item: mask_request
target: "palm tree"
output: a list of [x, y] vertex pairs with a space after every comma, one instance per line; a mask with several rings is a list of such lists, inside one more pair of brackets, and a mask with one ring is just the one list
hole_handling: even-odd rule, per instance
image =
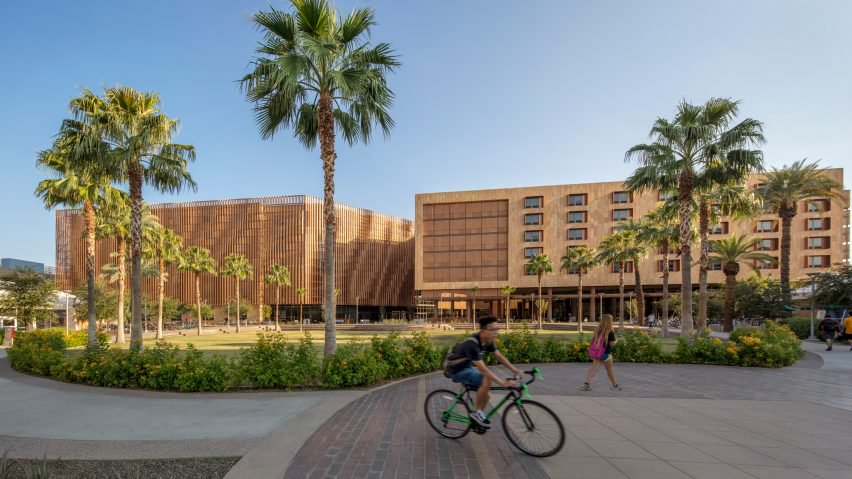
[[253, 272], [253, 268], [246, 257], [242, 255], [233, 254], [226, 257], [223, 263], [223, 266], [219, 274], [224, 277], [232, 276], [235, 278], [237, 311], [236, 332], [240, 333], [240, 282], [245, 280], [252, 276]]
[[538, 283], [538, 301], [537, 306], [539, 330], [543, 329], [542, 310], [543, 303], [542, 296], [541, 283], [543, 274], [553, 273], [551, 261], [546, 254], [537, 254], [530, 259], [525, 265], [525, 272], [529, 275], [536, 275]]
[[215, 259], [211, 257], [209, 249], [198, 247], [188, 247], [179, 258], [178, 270], [191, 272], [194, 274], [196, 294], [198, 329], [197, 335], [201, 336], [202, 332], [201, 298], [200, 289], [200, 277], [202, 273], [208, 273], [216, 276], [216, 263]]
[[672, 202], [667, 202], [645, 215], [642, 220], [642, 227], [639, 233], [640, 240], [656, 247], [662, 251], [663, 258], [662, 263], [662, 277], [663, 281], [662, 292], [662, 310], [661, 319], [662, 323], [661, 334], [664, 338], [668, 336], [669, 297], [669, 258], [670, 252], [679, 246], [679, 232], [677, 218], [677, 205]]
[[299, 298], [299, 329], [301, 333], [303, 330], [303, 307], [304, 297], [306, 293], [306, 288], [301, 287], [296, 290], [297, 295]]
[[[641, 255], [639, 251], [645, 249], [636, 242], [635, 233], [623, 231], [619, 231], [613, 233], [602, 240], [597, 249], [599, 262], [617, 267], [619, 275], [619, 329], [624, 330], [624, 273], [628, 262]], [[632, 266], [635, 270], [638, 266], [635, 262]]]
[[733, 233], [730, 237], [711, 241], [711, 259], [720, 261], [726, 278], [725, 287], [724, 314], [724, 331], [733, 331], [733, 319], [735, 304], [736, 277], [740, 270], [739, 262], [747, 260], [766, 261], [773, 259], [768, 255], [755, 251], [755, 247], [761, 242], [759, 238], [751, 238], [747, 235], [739, 236]]
[[[129, 236], [130, 224], [130, 207], [127, 198], [120, 198], [118, 202], [102, 203], [97, 209], [96, 239], [112, 238], [116, 239], [116, 250], [114, 254], [116, 261], [115, 281], [118, 287], [117, 330], [116, 343], [125, 344], [124, 326], [125, 322], [124, 314], [125, 288], [127, 256], [127, 240]], [[147, 236], [151, 230], [159, 228], [159, 218], [150, 213], [150, 208], [143, 203], [143, 217], [142, 222], [143, 236], [147, 241]]]
[[676, 115], [672, 121], [660, 117], [654, 124], [648, 136], [653, 139], [652, 143], [635, 145], [626, 152], [625, 160], [637, 159], [641, 166], [625, 181], [629, 191], [676, 191], [679, 205], [681, 247], [682, 321], [684, 333], [689, 334], [693, 330], [692, 304], [691, 247], [689, 241], [692, 228], [692, 205], [696, 176], [710, 165], [717, 165], [725, 171], [745, 174], [757, 170], [762, 163], [762, 155], [760, 151], [747, 148], [764, 143], [761, 122], [749, 118], [733, 125], [738, 109], [739, 102], [721, 98], [712, 98], [703, 105], [697, 106], [683, 101], [678, 105]]
[[561, 258], [561, 270], [569, 274], [577, 274], [578, 278], [578, 331], [582, 333], [583, 329], [583, 275], [599, 264], [599, 260], [595, 251], [585, 246], [579, 246], [575, 247], [569, 247], [566, 255]]
[[510, 305], [510, 295], [516, 291], [516, 288], [508, 285], [500, 289], [500, 292], [506, 296], [506, 308], [505, 306], [506, 314], [505, 318], [506, 320], [506, 326], [507, 332], [510, 328], [510, 319], [509, 315]]
[[817, 197], [841, 199], [842, 185], [826, 176], [821, 172], [817, 162], [806, 164], [806, 158], [790, 165], [779, 169], [773, 167], [765, 176], [764, 184], [759, 190], [764, 200], [764, 204], [767, 210], [776, 211], [781, 221], [781, 230], [780, 277], [782, 292], [785, 301], [790, 301], [790, 267], [791, 223], [797, 212], [797, 204], [805, 199]]
[[276, 285], [275, 310], [275, 330], [279, 331], [279, 320], [280, 290], [281, 286], [291, 286], [290, 272], [286, 266], [276, 264], [271, 266], [265, 277], [265, 283]]
[[476, 330], [476, 294], [479, 288], [477, 284], [469, 288], [472, 296], [472, 317], [473, 329]]
[[640, 326], [644, 320], [645, 304], [639, 264], [648, 254], [642, 231], [644, 227], [639, 221], [635, 221], [631, 219], [623, 225], [622, 231], [626, 232], [633, 246], [632, 251], [633, 255], [630, 259], [634, 266], [633, 270], [634, 274], [634, 294], [636, 297], [636, 313]]
[[[256, 13], [252, 18], [263, 34], [251, 72], [243, 77], [242, 86], [248, 100], [254, 104], [255, 115], [263, 139], [270, 139], [280, 128], [292, 128], [296, 137], [306, 148], [313, 149], [319, 142], [324, 175], [325, 261], [325, 309], [334, 317], [335, 264], [334, 253], [336, 222], [334, 203], [335, 137], [337, 128], [348, 145], [370, 141], [375, 124], [388, 136], [393, 123], [388, 111], [394, 95], [387, 85], [386, 76], [400, 64], [388, 43], [369, 44], [370, 29], [375, 23], [373, 10], [369, 8], [356, 8], [346, 17], [339, 16], [327, 0], [291, 0], [292, 14], [275, 9]], [[335, 321], [326, 321], [325, 357], [331, 357], [336, 347]]]
[[179, 261], [181, 252], [183, 245], [182, 238], [173, 231], [167, 228], [160, 226], [161, 227], [151, 229], [146, 236], [146, 242], [145, 255], [146, 259], [156, 262], [158, 273], [158, 318], [156, 338], [163, 339], [163, 319], [164, 287], [167, 274], [165, 270], [166, 265]]
[[[61, 205], [70, 208], [82, 207], [85, 228], [88, 328], [88, 346], [97, 346], [96, 288], [95, 283], [96, 209], [101, 203], [117, 201], [124, 194], [111, 186], [111, 180], [115, 172], [110, 164], [106, 159], [109, 147], [98, 139], [86, 126], [72, 120], [66, 120], [63, 124], [62, 130], [49, 149], [39, 152], [36, 164], [48, 173], [52, 178], [39, 181], [34, 194], [41, 199], [47, 209]], [[84, 143], [91, 146], [84, 151], [78, 146]]]
[[106, 89], [102, 99], [85, 88], [81, 97], [72, 101], [71, 108], [76, 118], [96, 131], [100, 138], [111, 147], [111, 158], [119, 169], [119, 173], [114, 179], [129, 183], [131, 218], [130, 232], [131, 248], [131, 349], [139, 351], [142, 347], [142, 336], [141, 297], [143, 233], [142, 228], [142, 184], [146, 183], [161, 192], [179, 192], [185, 185], [196, 190], [196, 185], [188, 172], [187, 165], [196, 158], [194, 146], [174, 143], [172, 139], [179, 127], [179, 120], [167, 117], [160, 109], [160, 97], [155, 93], [139, 92], [129, 87], [118, 86]]

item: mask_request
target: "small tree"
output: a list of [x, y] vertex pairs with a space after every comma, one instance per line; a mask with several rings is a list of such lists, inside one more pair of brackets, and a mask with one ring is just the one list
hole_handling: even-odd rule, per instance
[[589, 269], [593, 268], [599, 264], [599, 260], [595, 251], [584, 246], [569, 247], [566, 255], [561, 258], [562, 264], [560, 269], [569, 274], [577, 274], [578, 278], [578, 331], [582, 333], [583, 329], [583, 275], [587, 273]]
[[198, 327], [198, 335], [202, 335], [202, 325], [203, 321], [202, 312], [202, 305], [200, 289], [200, 274], [207, 273], [216, 276], [216, 262], [210, 255], [210, 251], [204, 248], [196, 247], [189, 247], [179, 259], [178, 271], [188, 271], [194, 274], [195, 281]]
[[510, 316], [509, 312], [510, 310], [510, 295], [514, 293], [517, 289], [513, 287], [508, 285], [500, 289], [500, 292], [506, 296], [506, 308], [505, 306], [506, 313], [505, 318], [506, 322], [506, 326], [507, 332], [510, 328]]
[[275, 285], [276, 292], [275, 301], [275, 330], [278, 331], [279, 329], [280, 290], [283, 285], [288, 287], [291, 285], [290, 272], [286, 266], [276, 264], [271, 266], [265, 277], [265, 283]]
[[17, 269], [0, 277], [5, 294], [0, 297], [0, 314], [15, 317], [29, 327], [36, 330], [39, 321], [45, 324], [52, 324], [56, 319], [53, 309], [56, 293], [55, 283], [38, 273], [28, 270]]
[[838, 305], [836, 306], [852, 307], [852, 266], [848, 265], [838, 264], [832, 270], [817, 277], [816, 282], [815, 300], [817, 304], [827, 306]]
[[299, 329], [301, 333], [303, 330], [303, 307], [304, 297], [306, 293], [306, 288], [301, 287], [296, 290], [299, 301]]
[[[223, 267], [219, 274], [223, 276], [232, 276], [235, 278], [236, 294], [236, 302], [240, 303], [240, 282], [247, 279], [253, 275], [253, 269], [246, 256], [233, 254], [225, 258]], [[236, 332], [240, 333], [240, 318], [238, 313]]]
[[477, 284], [469, 288], [472, 295], [472, 303], [471, 307], [472, 311], [472, 321], [474, 330], [476, 330], [476, 294], [479, 288]]
[[724, 330], [728, 332], [733, 331], [733, 319], [735, 307], [736, 277], [740, 270], [740, 263], [747, 260], [768, 261], [773, 257], [754, 250], [761, 240], [757, 238], [751, 238], [747, 235], [732, 234], [729, 238], [710, 241], [711, 252], [710, 259], [720, 261], [726, 278], [725, 287], [724, 318]]
[[[552, 263], [546, 254], [538, 254], [531, 258], [525, 266], [526, 274], [537, 275], [538, 287], [538, 297], [540, 302], [542, 298], [542, 294], [541, 283], [543, 274], [553, 273]], [[539, 306], [538, 311], [538, 316], [539, 330], [543, 329], [542, 309]]]

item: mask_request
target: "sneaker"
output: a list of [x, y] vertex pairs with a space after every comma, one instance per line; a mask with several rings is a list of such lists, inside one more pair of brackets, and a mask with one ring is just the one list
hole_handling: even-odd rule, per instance
[[826, 351], [831, 351], [832, 349], [833, 348], [830, 347], [826, 348]]
[[624, 389], [619, 385], [621, 384], [617, 384], [610, 387], [611, 392], [612, 391], [621, 391]]
[[578, 390], [583, 391], [592, 391], [592, 387], [588, 383], [584, 383], [581, 387], [578, 388]]
[[480, 426], [486, 429], [490, 429], [491, 425], [490, 421], [479, 411], [476, 411], [470, 414], [470, 418]]

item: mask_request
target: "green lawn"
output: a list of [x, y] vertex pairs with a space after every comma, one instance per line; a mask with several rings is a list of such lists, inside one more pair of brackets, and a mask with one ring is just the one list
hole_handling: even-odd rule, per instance
[[[192, 331], [188, 331], [186, 335], [169, 335], [164, 338], [166, 342], [185, 348], [190, 342], [198, 349], [206, 353], [218, 354], [229, 358], [237, 355], [240, 349], [252, 346], [257, 338], [257, 331], [250, 331], [238, 333], [209, 333], [198, 336]], [[469, 334], [469, 331], [459, 330], [425, 330], [437, 346], [450, 346], [454, 344], [461, 338]], [[337, 340], [340, 345], [351, 341], [362, 342], [367, 342], [375, 335], [388, 335], [387, 331], [378, 332], [372, 331], [354, 331], [342, 330], [337, 332]], [[539, 334], [547, 336], [551, 336], [563, 341], [574, 341], [579, 333], [570, 331], [543, 330]], [[310, 331], [310, 335], [317, 350], [322, 353], [324, 338], [324, 331]], [[677, 343], [676, 338], [664, 338], [662, 342], [664, 350], [671, 352], [675, 350]], [[295, 331], [283, 331], [288, 341], [296, 342], [302, 337], [302, 333]], [[153, 347], [156, 339], [145, 339], [145, 347]], [[401, 338], [410, 337], [413, 332], [400, 332]], [[128, 348], [126, 343], [123, 348]], [[78, 352], [74, 350], [72, 354]]]

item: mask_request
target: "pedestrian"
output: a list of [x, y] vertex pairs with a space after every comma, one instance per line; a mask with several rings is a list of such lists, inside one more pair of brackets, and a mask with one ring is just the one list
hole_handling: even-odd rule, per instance
[[613, 316], [609, 314], [604, 314], [601, 319], [592, 337], [588, 352], [593, 363], [586, 376], [585, 381], [579, 390], [584, 391], [592, 391], [591, 382], [602, 364], [604, 365], [606, 372], [611, 384], [610, 390], [615, 391], [621, 391], [622, 389], [616, 378], [613, 367], [612, 349], [617, 341], [613, 329]]
[[825, 317], [819, 324], [819, 331], [822, 332], [826, 340], [827, 346], [826, 351], [832, 351], [833, 342], [834, 338], [837, 328], [837, 324], [834, 320], [828, 312]]
[[842, 319], [840, 327], [843, 339], [847, 340], [850, 346], [850, 350], [852, 350], [852, 316], [847, 313], [846, 317]]

